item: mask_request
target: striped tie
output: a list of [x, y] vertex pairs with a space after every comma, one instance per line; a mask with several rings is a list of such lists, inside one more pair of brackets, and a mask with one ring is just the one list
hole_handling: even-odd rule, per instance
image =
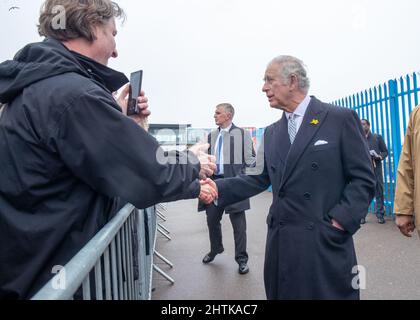
[[291, 113], [288, 120], [288, 131], [290, 139], [291, 144], [293, 144], [294, 141], [297, 133], [297, 125], [295, 119], [295, 114]]

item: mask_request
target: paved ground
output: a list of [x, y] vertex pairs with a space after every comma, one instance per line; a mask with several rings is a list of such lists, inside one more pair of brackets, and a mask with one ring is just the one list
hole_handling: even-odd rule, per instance
[[[209, 242], [205, 214], [196, 212], [197, 201], [190, 200], [167, 204], [167, 220], [164, 224], [171, 232], [172, 242], [158, 236], [157, 250], [169, 259], [175, 266], [172, 270], [158, 260], [154, 261], [175, 280], [175, 284], [171, 285], [158, 274], [154, 272], [154, 285], [155, 289], [152, 299], [157, 300], [259, 300], [265, 299], [262, 275], [265, 245], [266, 228], [265, 219], [271, 199], [271, 193], [265, 193], [250, 200], [252, 209], [247, 213], [248, 233], [248, 248], [250, 273], [246, 275], [239, 275], [234, 257], [233, 233], [229, 218], [225, 216], [222, 220], [225, 252], [208, 265], [201, 264], [202, 257], [209, 251]], [[362, 299], [368, 300], [377, 299], [411, 299], [420, 300], [420, 243], [417, 234], [411, 239], [403, 237], [391, 219], [384, 225], [377, 224], [375, 217], [369, 216], [368, 221], [355, 236], [355, 241], [359, 264], [365, 266], [367, 273], [366, 289], [362, 291]]]

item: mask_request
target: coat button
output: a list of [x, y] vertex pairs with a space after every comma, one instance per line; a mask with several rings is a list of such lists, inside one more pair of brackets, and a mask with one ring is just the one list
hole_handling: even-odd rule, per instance
[[309, 230], [313, 230], [314, 228], [314, 223], [310, 223], [307, 225], [307, 229]]
[[319, 169], [319, 165], [316, 163], [312, 163], [312, 168], [315, 172], [316, 171]]
[[311, 198], [311, 194], [309, 193], [305, 193], [304, 196], [305, 201], [306, 200], [310, 200]]
[[285, 192], [281, 191], [279, 193], [279, 197], [282, 198], [286, 197], [285, 196]]

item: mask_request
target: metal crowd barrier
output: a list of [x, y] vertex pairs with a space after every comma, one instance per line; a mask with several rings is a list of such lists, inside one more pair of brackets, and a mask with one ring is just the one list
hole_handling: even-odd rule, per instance
[[31, 300], [151, 300], [153, 270], [157, 271], [169, 281], [174, 284], [174, 281], [155, 265], [153, 261], [154, 253], [160, 259], [172, 267], [172, 264], [155, 250], [157, 232], [168, 236], [169, 231], [157, 222], [157, 213], [162, 220], [166, 206], [160, 205], [144, 210], [139, 210], [131, 205], [126, 205], [103, 229], [40, 290]]

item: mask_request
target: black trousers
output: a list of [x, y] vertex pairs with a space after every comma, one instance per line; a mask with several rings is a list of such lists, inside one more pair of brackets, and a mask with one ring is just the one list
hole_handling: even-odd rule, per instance
[[384, 182], [382, 169], [382, 165], [380, 162], [375, 169], [376, 182], [375, 199], [375, 213], [378, 218], [383, 218], [385, 213], [384, 202]]
[[[239, 211], [241, 212], [233, 213], [229, 214], [233, 229], [234, 233], [235, 249], [235, 259], [238, 264], [242, 262], [248, 262], [248, 255], [246, 249], [247, 240], [246, 231], [246, 224], [245, 211]], [[222, 235], [221, 220], [223, 216], [224, 212], [224, 208], [220, 208], [212, 204], [207, 207], [206, 211], [207, 219], [207, 223], [209, 230], [210, 245], [211, 245], [210, 252], [215, 253], [220, 252], [223, 248]]]

